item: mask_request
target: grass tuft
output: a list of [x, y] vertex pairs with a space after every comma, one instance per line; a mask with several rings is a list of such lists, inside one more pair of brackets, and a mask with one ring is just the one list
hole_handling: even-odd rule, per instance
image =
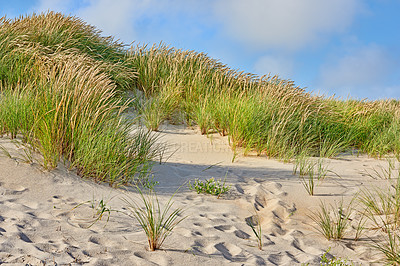
[[168, 200], [166, 204], [162, 207], [154, 190], [149, 189], [144, 192], [137, 186], [137, 192], [140, 194], [141, 204], [133, 200], [125, 198], [124, 200], [127, 205], [127, 208], [133, 217], [137, 220], [144, 231], [147, 237], [149, 245], [149, 249], [153, 251], [160, 249], [165, 240], [176, 226], [187, 217], [182, 217], [183, 210], [179, 208], [171, 210], [173, 204], [172, 197]]

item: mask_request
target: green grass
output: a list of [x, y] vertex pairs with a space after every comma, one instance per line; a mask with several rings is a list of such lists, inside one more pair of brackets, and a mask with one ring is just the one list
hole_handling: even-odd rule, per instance
[[337, 204], [328, 206], [321, 202], [320, 206], [320, 210], [313, 213], [310, 217], [318, 226], [317, 230], [328, 240], [339, 240], [344, 238], [350, 226], [350, 217], [353, 211], [350, 203], [345, 210], [343, 200]]
[[235, 71], [204, 54], [193, 51], [184, 51], [161, 44], [150, 47], [145, 45], [134, 47], [128, 53], [128, 60], [137, 68], [138, 76], [135, 85], [143, 91], [149, 100], [155, 97], [168, 98], [164, 88], [169, 88], [168, 90], [179, 103], [176, 108], [187, 114], [188, 118], [198, 124], [203, 134], [216, 131], [223, 135], [230, 135], [232, 148], [243, 147], [245, 152], [252, 151], [287, 160], [307, 151], [309, 156], [319, 156], [332, 157], [341, 152], [351, 148], [355, 148], [374, 156], [382, 156], [391, 152], [396, 154], [400, 152], [399, 124], [400, 118], [397, 111], [400, 102], [394, 100], [378, 101], [340, 100], [341, 99], [316, 97], [295, 86], [293, 82], [270, 76], [258, 77], [252, 74]]
[[255, 215], [247, 218], [246, 221], [246, 223], [252, 230], [257, 239], [257, 243], [259, 250], [262, 250], [263, 246], [262, 236], [262, 229], [261, 220], [259, 214], [258, 214], [256, 209], [254, 209], [254, 211]]
[[148, 189], [144, 192], [139, 188], [137, 186], [137, 191], [140, 197], [141, 201], [139, 202], [131, 199], [125, 198], [124, 201], [130, 213], [139, 223], [147, 237], [150, 251], [154, 251], [160, 249], [166, 239], [175, 227], [187, 217], [182, 216], [183, 210], [179, 208], [172, 210], [173, 202], [173, 196], [166, 202], [164, 206], [161, 206], [156, 194], [153, 189]]
[[2, 18], [0, 24], [0, 133], [15, 138], [18, 134], [22, 134], [22, 139], [32, 150], [41, 154], [40, 164], [46, 169], [56, 168], [60, 160], [68, 160], [70, 166], [76, 168], [80, 175], [113, 185], [126, 184], [146, 174], [152, 164], [152, 160], [157, 159], [159, 150], [151, 134], [142, 130], [132, 134], [132, 123], [120, 116], [127, 108], [129, 103], [119, 96], [121, 91], [130, 88], [135, 77], [135, 71], [126, 59], [126, 54], [121, 45], [108, 38], [101, 37], [98, 30], [77, 18], [51, 12], [11, 20]]
[[92, 218], [84, 219], [88, 224], [88, 228], [101, 221], [105, 214], [108, 216], [104, 227], [106, 226], [110, 219], [112, 213], [116, 212], [121, 213], [135, 219], [143, 230], [146, 235], [148, 242], [150, 251], [154, 251], [161, 248], [164, 242], [176, 226], [184, 220], [187, 216], [182, 216], [183, 212], [181, 208], [172, 209], [173, 205], [173, 198], [176, 192], [164, 203], [161, 204], [156, 193], [152, 188], [141, 188], [135, 185], [135, 189], [139, 197], [139, 200], [132, 199], [130, 196], [122, 197], [121, 199], [125, 206], [120, 210], [112, 208], [110, 204], [115, 197], [115, 196], [108, 199], [101, 198], [100, 200], [95, 199], [78, 204], [72, 210], [76, 209], [84, 205], [89, 205], [93, 210], [93, 214]]
[[314, 159], [301, 155], [296, 157], [293, 168], [293, 174], [297, 174], [298, 172], [301, 182], [309, 195], [314, 196], [316, 186], [325, 179], [329, 171], [327, 166], [322, 158]]
[[[120, 115], [129, 106], [135, 106], [146, 127], [151, 130], [159, 130], [160, 124], [178, 114], [182, 122], [198, 124], [202, 133], [218, 132], [222, 135], [229, 135], [233, 149], [242, 148], [245, 154], [251, 151], [287, 161], [307, 151], [307, 156], [320, 156], [331, 157], [350, 148], [355, 148], [374, 156], [382, 156], [389, 153], [400, 154], [400, 117], [398, 113], [399, 102], [394, 100], [380, 101], [364, 101], [317, 97], [295, 86], [294, 82], [271, 76], [259, 77], [253, 74], [236, 71], [202, 53], [181, 50], [161, 44], [152, 46], [140, 45], [128, 49], [110, 37], [102, 37], [100, 31], [77, 18], [51, 12], [11, 19], [1, 18], [0, 23], [0, 82], [1, 86], [0, 127], [1, 134], [8, 134], [12, 139], [20, 132], [26, 141], [43, 156], [42, 166], [50, 169], [56, 167], [60, 159], [68, 159], [84, 175], [113, 183], [125, 183], [136, 173], [149, 168], [146, 163], [153, 158], [133, 158], [131, 151], [138, 141], [128, 133], [129, 122], [122, 120]], [[143, 92], [142, 99], [135, 99], [130, 103], [123, 99], [124, 91], [137, 89]], [[136, 152], [140, 154], [152, 154], [152, 152]], [[117, 170], [113, 165], [122, 165]], [[141, 145], [143, 149], [152, 145]]]

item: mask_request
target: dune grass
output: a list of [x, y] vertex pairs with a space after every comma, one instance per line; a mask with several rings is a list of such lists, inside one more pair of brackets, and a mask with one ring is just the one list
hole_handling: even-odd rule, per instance
[[110, 38], [100, 37], [100, 32], [76, 18], [50, 12], [11, 20], [3, 18], [0, 21], [0, 76], [1, 83], [0, 100], [0, 129], [2, 134], [7, 134], [13, 139], [20, 133], [25, 144], [42, 155], [41, 165], [46, 169], [55, 168], [60, 160], [69, 160], [70, 166], [77, 169], [80, 175], [104, 182], [108, 182], [112, 185], [127, 184], [136, 178], [146, 174], [151, 164], [151, 160], [159, 156], [153, 135], [149, 132], [141, 130], [132, 133], [132, 122], [122, 118], [121, 114], [125, 111], [129, 104], [119, 94], [129, 87], [136, 74], [129, 65], [121, 46]]
[[328, 168], [323, 159], [319, 158], [320, 159], [315, 159], [300, 155], [296, 157], [293, 168], [293, 173], [294, 175], [298, 173], [300, 178], [301, 182], [309, 195], [314, 196], [316, 186], [320, 184], [326, 177], [329, 171]]
[[157, 195], [153, 189], [147, 189], [143, 192], [139, 187], [135, 187], [140, 197], [140, 202], [127, 198], [123, 199], [129, 212], [139, 223], [147, 237], [150, 251], [154, 251], [160, 249], [166, 239], [175, 227], [186, 218], [183, 214], [183, 209], [179, 208], [172, 210], [173, 202], [172, 200], [174, 195], [171, 196], [164, 206], [160, 205]]
[[317, 230], [328, 240], [339, 240], [344, 238], [350, 226], [350, 217], [353, 211], [352, 204], [351, 202], [345, 210], [343, 200], [335, 205], [326, 206], [322, 201], [320, 204], [320, 210], [315, 212], [309, 217], [318, 225]]
[[[187, 114], [188, 118], [198, 124], [203, 134], [210, 132], [218, 132], [222, 135], [230, 135], [232, 148], [243, 147], [245, 152], [250, 150], [262, 154], [287, 160], [307, 151], [309, 156], [318, 156], [331, 157], [350, 148], [354, 148], [374, 156], [382, 156], [388, 153], [398, 154], [400, 150], [399, 135], [399, 102], [395, 100], [376, 101], [344, 100], [314, 96], [295, 86], [292, 81], [282, 80], [275, 76], [258, 77], [252, 74], [235, 71], [202, 53], [180, 50], [162, 44], [149, 47], [145, 45], [132, 47], [128, 53], [128, 59], [137, 69], [138, 77], [135, 81], [137, 88], [141, 89], [150, 100], [156, 97], [166, 98], [173, 97], [178, 104], [174, 107]], [[165, 88], [169, 88], [170, 95], [165, 94]], [[166, 119], [165, 115], [160, 120]]]
[[249, 217], [244, 220], [246, 220], [246, 224], [251, 228], [254, 234], [257, 239], [257, 245], [260, 251], [261, 250], [263, 249], [263, 244], [262, 237], [263, 239], [263, 234], [260, 216], [255, 207], [254, 210], [254, 215]]
[[[113, 182], [117, 179], [125, 181], [135, 172], [140, 172], [140, 165], [152, 158], [140, 158], [134, 154], [155, 154], [151, 152], [141, 152], [131, 146], [142, 143], [141, 147], [147, 149], [152, 145], [145, 145], [135, 137], [128, 134], [129, 122], [122, 119], [120, 115], [129, 106], [135, 106], [146, 127], [152, 130], [159, 130], [160, 124], [178, 112], [183, 122], [198, 124], [203, 134], [214, 132], [230, 136], [232, 148], [243, 148], [244, 153], [251, 151], [282, 159], [287, 161], [307, 151], [307, 156], [320, 156], [331, 157], [351, 147], [375, 156], [382, 156], [388, 153], [400, 154], [400, 127], [399, 102], [394, 100], [374, 101], [343, 100], [315, 96], [298, 87], [291, 81], [280, 79], [276, 76], [258, 76], [234, 70], [202, 53], [171, 48], [163, 44], [151, 46], [137, 44], [129, 49], [111, 37], [102, 37], [100, 31], [75, 17], [65, 16], [59, 13], [49, 12], [12, 19], [0, 18], [0, 81], [2, 94], [0, 130], [13, 138], [19, 133], [23, 134], [26, 141], [43, 155], [43, 167], [53, 169], [61, 158], [67, 158], [82, 174]], [[143, 91], [144, 99], [129, 104], [122, 96], [124, 91], [135, 89]], [[119, 170], [112, 168], [113, 163], [123, 165]], [[150, 136], [141, 134], [148, 141], [152, 142]], [[98, 158], [99, 154], [107, 160]]]
[[[366, 173], [373, 179], [380, 180], [384, 188], [363, 188], [351, 201], [347, 206], [343, 205], [343, 200], [334, 206], [332, 205], [328, 206], [321, 202], [319, 211], [314, 212], [310, 217], [317, 225], [317, 230], [329, 240], [337, 240], [344, 239], [349, 230], [347, 230], [351, 225], [355, 231], [354, 241], [359, 240], [362, 234], [374, 232], [374, 237], [366, 237], [371, 242], [370, 246], [381, 252], [388, 264], [398, 265], [400, 261], [400, 175], [399, 164], [392, 158], [387, 158], [387, 166]], [[357, 207], [353, 206], [356, 201], [359, 205]], [[358, 213], [357, 216], [352, 214]]]
[[[202, 133], [218, 132], [222, 135], [229, 135], [233, 149], [242, 148], [245, 153], [252, 151], [272, 157], [289, 160], [307, 150], [307, 156], [317, 156], [330, 157], [351, 148], [376, 156], [382, 156], [389, 153], [400, 154], [400, 121], [399, 102], [395, 100], [375, 101], [345, 100], [315, 96], [296, 86], [292, 81], [280, 79], [276, 76], [259, 76], [234, 70], [202, 53], [171, 48], [163, 44], [150, 46], [144, 45], [133, 46], [129, 49], [111, 37], [102, 37], [100, 31], [77, 18], [51, 12], [12, 19], [0, 18], [0, 78], [3, 91], [15, 87], [24, 88], [28, 87], [40, 90], [46, 88], [44, 80], [51, 82], [43, 73], [57, 72], [62, 67], [62, 61], [68, 57], [70, 61], [79, 62], [87, 68], [94, 68], [102, 78], [111, 83], [113, 99], [121, 99], [122, 92], [132, 89], [138, 89], [144, 91], [144, 100], [136, 107], [146, 126], [152, 130], [158, 130], [161, 123], [170, 118], [175, 112], [182, 113], [181, 119], [188, 124], [195, 123], [200, 127]], [[11, 120], [1, 125], [2, 129], [14, 137], [18, 130]], [[93, 91], [100, 87], [92, 78]], [[46, 164], [52, 165], [57, 156]], [[42, 142], [49, 147], [54, 144]], [[5, 112], [4, 116], [14, 116]], [[66, 73], [71, 71], [64, 66]], [[51, 69], [49, 65], [58, 66]]]

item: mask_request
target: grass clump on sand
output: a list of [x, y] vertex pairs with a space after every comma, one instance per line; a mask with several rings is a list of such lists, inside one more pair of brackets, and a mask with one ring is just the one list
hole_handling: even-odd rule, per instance
[[263, 246], [263, 242], [262, 240], [263, 234], [260, 216], [256, 209], [254, 207], [254, 215], [249, 217], [245, 219], [246, 223], [252, 230], [257, 239], [257, 243], [259, 250], [262, 250]]
[[326, 178], [327, 174], [329, 170], [328, 170], [326, 165], [324, 165], [324, 160], [320, 158], [317, 160], [307, 157], [299, 155], [301, 156], [297, 156], [293, 168], [293, 173], [294, 175], [298, 173], [301, 181], [304, 187], [309, 195], [313, 196], [315, 191], [315, 187]]
[[136, 185], [134, 188], [141, 200], [135, 200], [128, 196], [120, 198], [124, 204], [124, 207], [120, 210], [112, 208], [110, 204], [111, 200], [115, 198], [115, 196], [107, 200], [103, 199], [97, 200], [93, 199], [93, 200], [81, 203], [74, 207], [73, 210], [87, 204], [94, 210], [92, 218], [88, 219], [89, 227], [102, 220], [104, 214], [107, 214], [106, 226], [110, 219], [112, 213], [116, 212], [121, 213], [135, 219], [143, 230], [146, 235], [148, 242], [150, 251], [154, 251], [161, 248], [166, 238], [170, 235], [174, 228], [186, 218], [186, 216], [182, 216], [183, 212], [183, 208], [172, 209], [173, 203], [173, 198], [176, 192], [164, 203], [160, 203], [157, 195], [154, 189], [142, 188]]
[[157, 196], [153, 189], [149, 189], [144, 192], [139, 188], [137, 186], [137, 191], [141, 199], [140, 203], [134, 200], [125, 198], [124, 200], [131, 215], [137, 220], [144, 231], [147, 237], [150, 251], [154, 251], [160, 249], [165, 240], [176, 226], [187, 217], [182, 216], [183, 210], [179, 208], [171, 210], [173, 203], [172, 199], [174, 195], [170, 197], [163, 207], [161, 206]]
[[352, 215], [353, 210], [350, 203], [346, 209], [344, 208], [343, 200], [338, 204], [334, 206], [332, 205], [328, 208], [325, 204], [321, 202], [320, 207], [320, 211], [315, 212], [310, 218], [317, 223], [318, 227], [317, 229], [325, 236], [327, 240], [339, 240], [344, 238], [348, 228], [349, 228], [351, 220], [350, 216]]
[[47, 169], [55, 168], [61, 159], [68, 160], [71, 166], [77, 168], [80, 175], [113, 184], [123, 184], [131, 182], [134, 178], [146, 173], [153, 159], [159, 155], [154, 138], [149, 132], [141, 130], [132, 133], [131, 123], [120, 116], [129, 104], [118, 95], [122, 90], [128, 88], [136, 74], [126, 60], [121, 46], [110, 38], [100, 37], [99, 31], [76, 18], [51, 12], [11, 20], [3, 18], [0, 21], [0, 131], [15, 138], [18, 133], [22, 134], [24, 142], [42, 155], [42, 166]]
[[364, 214], [369, 223], [372, 230], [378, 230], [381, 234], [379, 240], [374, 241], [373, 246], [382, 253], [383, 253], [388, 263], [397, 265], [400, 264], [400, 172], [397, 165], [388, 159], [388, 169], [381, 173], [375, 171], [376, 175], [375, 178], [382, 178], [388, 185], [386, 189], [380, 189], [376, 188], [372, 190], [363, 190], [360, 195], [359, 199], [365, 209]]

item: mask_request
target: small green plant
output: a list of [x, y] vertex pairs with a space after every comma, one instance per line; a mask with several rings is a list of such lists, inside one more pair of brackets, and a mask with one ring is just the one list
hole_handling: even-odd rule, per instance
[[154, 179], [154, 175], [148, 175], [142, 178], [138, 179], [138, 185], [142, 186], [144, 188], [151, 190], [153, 190], [155, 186], [159, 184], [159, 182], [155, 180]]
[[214, 195], [218, 198], [223, 194], [229, 191], [230, 187], [225, 185], [226, 179], [226, 177], [222, 183], [221, 180], [215, 180], [215, 178], [211, 178], [203, 181], [198, 180], [200, 179], [195, 179], [194, 183], [189, 182], [188, 186], [190, 190], [195, 190], [198, 194], [202, 193]]
[[320, 158], [317, 160], [313, 160], [308, 157], [304, 156], [298, 156], [295, 161], [293, 168], [293, 174], [299, 173], [299, 176], [302, 183], [309, 195], [313, 196], [315, 191], [315, 187], [327, 176], [328, 170], [326, 165], [324, 165], [324, 160]]
[[171, 210], [173, 203], [172, 199], [174, 195], [168, 200], [164, 207], [162, 207], [154, 190], [149, 189], [144, 193], [138, 186], [136, 191], [140, 194], [141, 204], [133, 200], [125, 198], [122, 200], [127, 204], [127, 208], [132, 216], [137, 220], [144, 231], [147, 237], [150, 251], [154, 251], [160, 249], [165, 240], [169, 235], [176, 225], [183, 221], [187, 217], [182, 217], [183, 210], [180, 207], [172, 211]]
[[325, 253], [321, 255], [320, 265], [326, 265], [343, 266], [351, 266], [355, 264], [347, 259], [338, 258], [333, 256], [331, 259], [328, 259], [327, 256], [331, 248], [328, 248]]
[[383, 166], [385, 165], [380, 165], [376, 168], [372, 168], [372, 171], [365, 170], [365, 174], [370, 177], [374, 179], [390, 179], [400, 177], [399, 165], [394, 158], [388, 157], [386, 157], [387, 167]]
[[346, 211], [343, 205], [343, 199], [338, 203], [340, 204], [333, 206], [331, 204], [329, 209], [321, 200], [320, 207], [320, 211], [315, 212], [310, 217], [318, 226], [317, 230], [325, 236], [327, 240], [336, 240], [343, 239], [347, 229], [350, 225], [350, 216], [353, 212], [352, 203], [351, 201]]
[[255, 214], [256, 215], [246, 218], [246, 224], [251, 227], [252, 230], [257, 239], [257, 241], [258, 247], [261, 251], [263, 246], [262, 237], [262, 229], [260, 217], [256, 210], [254, 210]]
[[117, 210], [112, 209], [112, 207], [107, 204], [115, 197], [111, 197], [108, 201], [102, 198], [101, 200], [96, 200], [93, 196], [92, 200], [81, 203], [74, 207], [71, 211], [83, 205], [89, 204], [90, 207], [94, 210], [92, 218], [87, 221], [90, 224], [86, 227], [88, 228], [92, 227], [95, 223], [101, 220], [106, 212], [107, 214], [107, 220], [105, 225], [103, 226], [105, 227], [110, 219], [111, 213], [117, 211]]

